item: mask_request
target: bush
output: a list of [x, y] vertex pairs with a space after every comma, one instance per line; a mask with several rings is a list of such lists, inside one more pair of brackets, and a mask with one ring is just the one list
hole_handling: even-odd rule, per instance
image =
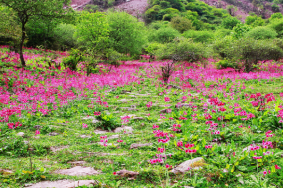
[[275, 30], [269, 27], [259, 26], [260, 27], [256, 27], [252, 29], [244, 35], [247, 37], [250, 37], [256, 39], [261, 39], [259, 40], [266, 39], [272, 39], [276, 38], [277, 34]]
[[150, 32], [149, 39], [150, 42], [154, 42], [165, 43], [172, 42], [175, 38], [180, 36], [180, 33], [176, 30], [174, 28], [168, 27], [166, 28], [161, 28], [156, 31], [152, 30], [154, 31]]
[[248, 25], [240, 23], [241, 24], [237, 24], [233, 29], [233, 35], [232, 33], [233, 38], [238, 39], [243, 37], [246, 33], [250, 31], [251, 27]]
[[234, 54], [234, 52], [233, 48], [230, 48], [234, 45], [235, 41], [232, 37], [233, 36], [227, 36], [223, 38], [220, 38], [214, 42], [213, 47], [214, 52], [217, 54], [219, 54], [222, 59], [226, 59], [225, 58], [229, 59], [233, 58]]
[[277, 46], [275, 42], [268, 40], [256, 40], [248, 38], [244, 38], [240, 40], [239, 40], [236, 45], [235, 47], [236, 51], [235, 55], [241, 59], [244, 60], [244, 64], [246, 72], [250, 72], [252, 70], [253, 66], [257, 64], [259, 60], [277, 60], [283, 57], [283, 51]]
[[278, 46], [274, 40], [256, 40], [252, 38], [243, 38], [237, 41], [229, 40], [226, 40], [228, 39], [217, 41], [218, 42], [214, 45], [214, 49], [223, 59], [226, 58], [229, 60], [233, 60], [240, 62], [240, 61], [244, 61], [245, 72], [249, 72], [253, 70], [253, 66], [257, 64], [259, 60], [277, 60], [283, 57], [283, 53], [282, 49]]
[[96, 119], [100, 121], [100, 123], [98, 124], [100, 128], [105, 129], [103, 130], [108, 130], [110, 131], [116, 128], [121, 126], [121, 124], [120, 124], [115, 116], [112, 115], [114, 114], [108, 114], [102, 113], [101, 115], [97, 116], [96, 115]]
[[71, 51], [69, 56], [63, 59], [63, 64], [64, 64], [66, 68], [68, 68], [73, 71], [76, 71], [77, 70], [77, 66], [79, 62], [84, 61], [84, 57], [80, 51], [76, 49], [72, 49], [72, 51]]
[[76, 30], [76, 28], [74, 25], [70, 24], [59, 24], [54, 30], [54, 40], [56, 41], [57, 49], [66, 50], [66, 48], [71, 48], [75, 47], [76, 43], [76, 39], [74, 38], [74, 34]]
[[183, 17], [178, 16], [173, 18], [172, 18], [171, 22], [171, 26], [175, 29], [179, 31], [181, 33], [183, 33], [185, 31], [190, 30], [195, 28], [192, 26], [192, 22], [188, 19]]
[[224, 26], [222, 27], [226, 29], [230, 29], [232, 30], [236, 25], [241, 23], [241, 21], [234, 17], [230, 16], [228, 17], [223, 19], [221, 25]]
[[237, 62], [230, 60], [223, 59], [225, 60], [221, 60], [216, 63], [216, 65], [217, 69], [221, 69], [232, 68], [237, 69], [239, 68], [239, 64]]
[[214, 33], [210, 31], [198, 31], [191, 30], [184, 32], [182, 36], [186, 37], [184, 38], [189, 38], [193, 39], [194, 42], [196, 42], [209, 43], [214, 40]]
[[204, 58], [208, 57], [209, 51], [202, 43], [195, 43], [191, 40], [185, 39], [175, 39], [174, 41], [165, 45], [156, 52], [158, 59], [171, 59], [176, 62], [179, 61], [183, 61], [196, 62], [201, 60]]
[[131, 15], [126, 13], [127, 12], [108, 12], [107, 17], [107, 18], [109, 25], [109, 39], [111, 48], [120, 53], [124, 53], [126, 54], [130, 53], [132, 55], [136, 54], [140, 54], [143, 46], [146, 42], [145, 29], [144, 23], [143, 22], [139, 22], [136, 18]]
[[270, 27], [276, 31], [278, 35], [279, 36], [276, 36], [281, 38], [283, 35], [283, 19], [277, 19], [273, 21], [270, 25]]
[[150, 43], [145, 49], [148, 54], [149, 52], [149, 55], [154, 56], [158, 50], [162, 48], [163, 46], [164, 48], [164, 45], [156, 42], [152, 42], [154, 43]]
[[149, 26], [150, 29], [152, 29], [159, 30], [157, 29], [168, 27], [169, 24], [167, 24], [171, 22], [165, 21], [154, 21], [156, 22], [152, 22]]
[[216, 30], [214, 34], [215, 36], [215, 38], [223, 38], [227, 36], [231, 35], [232, 31], [233, 30], [225, 29], [221, 28], [221, 29]]
[[271, 6], [273, 12], [280, 12], [280, 7], [278, 5], [274, 4]]
[[254, 16], [247, 16], [245, 22], [246, 24], [252, 26], [252, 27], [263, 26], [265, 23], [265, 21], [260, 17], [256, 15]]

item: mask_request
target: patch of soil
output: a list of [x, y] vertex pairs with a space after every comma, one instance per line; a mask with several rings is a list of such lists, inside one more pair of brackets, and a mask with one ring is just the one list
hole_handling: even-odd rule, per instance
[[124, 11], [136, 17], [140, 20], [142, 20], [142, 14], [145, 12], [148, 5], [148, 0], [132, 0], [130, 1], [117, 6], [116, 9], [118, 9], [122, 11]]

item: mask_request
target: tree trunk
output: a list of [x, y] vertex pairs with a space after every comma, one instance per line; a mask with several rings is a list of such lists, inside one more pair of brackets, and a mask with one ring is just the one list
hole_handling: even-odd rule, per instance
[[25, 32], [25, 25], [26, 24], [22, 23], [22, 35], [20, 44], [19, 48], [20, 46], [20, 58], [22, 66], [25, 67], [26, 65], [23, 55], [23, 46], [25, 38], [26, 33]]

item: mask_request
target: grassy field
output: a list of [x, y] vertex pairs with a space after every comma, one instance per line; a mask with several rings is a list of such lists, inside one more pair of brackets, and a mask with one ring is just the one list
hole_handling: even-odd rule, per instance
[[[63, 180], [95, 180], [96, 185], [84, 186], [79, 187], [259, 187], [283, 187], [283, 158], [282, 122], [283, 112], [282, 99], [283, 95], [282, 68], [279, 64], [276, 70], [264, 70], [253, 73], [240, 73], [214, 69], [212, 64], [207, 69], [193, 64], [178, 64], [174, 73], [171, 77], [169, 85], [164, 85], [160, 80], [160, 67], [162, 62], [145, 63], [136, 61], [128, 62], [107, 72], [108, 67], [102, 66], [99, 73], [86, 76], [82, 70], [76, 73], [65, 70], [47, 69], [38, 65], [44, 65], [44, 57], [35, 50], [26, 50], [30, 70], [22, 70], [11, 68], [2, 68], [6, 72], [1, 75], [0, 104], [1, 108], [0, 139], [0, 187], [27, 187], [36, 182]], [[69, 169], [76, 166], [91, 167], [97, 172], [93, 175], [70, 175], [58, 174], [58, 170]], [[198, 157], [202, 159], [185, 167], [183, 172], [176, 170], [181, 163]], [[1, 56], [5, 57], [6, 49], [2, 48]], [[19, 60], [15, 56], [8, 61]], [[121, 170], [133, 171], [121, 174]], [[118, 132], [117, 127], [122, 127], [122, 131]], [[139, 147], [134, 144], [146, 144]]]

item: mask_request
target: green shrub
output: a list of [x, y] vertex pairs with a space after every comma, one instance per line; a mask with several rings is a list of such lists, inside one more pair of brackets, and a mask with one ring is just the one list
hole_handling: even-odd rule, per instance
[[58, 45], [57, 49], [61, 49], [64, 50], [67, 48], [71, 48], [75, 47], [76, 43], [76, 38], [75, 40], [74, 34], [76, 30], [76, 28], [74, 25], [70, 24], [59, 24], [54, 30], [54, 40], [57, 42], [54, 44]]
[[196, 62], [201, 60], [204, 58], [208, 57], [209, 53], [209, 49], [201, 43], [195, 43], [191, 40], [185, 39], [184, 38], [180, 40], [176, 39], [172, 42], [165, 45], [156, 52], [158, 59], [171, 59], [174, 61], [183, 61]]
[[252, 71], [253, 67], [253, 66], [257, 64], [259, 60], [277, 60], [283, 57], [283, 53], [282, 49], [278, 46], [274, 40], [256, 40], [252, 38], [246, 38], [246, 37], [236, 41], [228, 39], [224, 39], [217, 41], [214, 45], [214, 50], [224, 59], [236, 61], [240, 62], [241, 61], [245, 62], [244, 63], [245, 71], [248, 72]]
[[219, 38], [220, 39], [225, 37], [231, 35], [232, 31], [233, 30], [225, 29], [221, 28], [221, 29], [216, 30], [214, 34], [216, 39]]
[[265, 21], [260, 17], [256, 15], [252, 16], [247, 16], [245, 22], [246, 24], [252, 26], [252, 27], [263, 26], [265, 23]]
[[184, 32], [182, 36], [186, 37], [184, 38], [189, 38], [193, 39], [194, 42], [196, 42], [209, 43], [214, 40], [214, 33], [210, 31], [198, 31], [191, 30]]
[[232, 68], [236, 69], [239, 68], [239, 64], [237, 62], [230, 60], [229, 60], [223, 59], [225, 60], [221, 60], [216, 63], [217, 70], [218, 69]]
[[152, 42], [154, 43], [151, 43], [145, 48], [146, 52], [150, 54], [151, 56], [155, 55], [157, 51], [163, 47], [164, 47], [164, 45], [156, 42]]
[[109, 130], [110, 131], [116, 128], [121, 126], [120, 122], [119, 124], [117, 118], [114, 118], [116, 117], [112, 115], [114, 114], [107, 114], [103, 113], [95, 118], [98, 118], [96, 119], [100, 121], [99, 126], [100, 127], [105, 130]]
[[233, 38], [238, 39], [243, 37], [246, 33], [250, 31], [251, 27], [248, 25], [240, 23], [241, 24], [237, 24], [233, 29], [233, 35], [232, 33]]
[[143, 46], [146, 42], [146, 37], [145, 33], [146, 29], [143, 22], [138, 21], [136, 18], [131, 15], [126, 13], [127, 12], [108, 12], [107, 14], [107, 18], [109, 25], [109, 39], [110, 47], [114, 49], [116, 51], [120, 53], [130, 54], [132, 55], [136, 54], [140, 54]]
[[278, 35], [277, 37], [281, 38], [283, 35], [283, 19], [275, 19], [277, 20], [273, 20], [271, 24], [269, 26], [275, 30]]
[[195, 28], [192, 26], [192, 22], [188, 19], [184, 17], [177, 16], [177, 17], [172, 18], [171, 22], [171, 26], [175, 29], [177, 30], [181, 33], [183, 33], [185, 31], [190, 30]]
[[168, 27], [166, 28], [161, 28], [156, 31], [152, 30], [154, 31], [150, 32], [149, 37], [148, 37], [150, 42], [154, 42], [165, 43], [172, 42], [174, 38], [179, 37], [180, 35], [180, 33], [176, 30], [174, 28]]
[[235, 48], [237, 53], [233, 54], [237, 57], [240, 57], [240, 59], [244, 60], [244, 64], [246, 72], [250, 72], [252, 70], [253, 66], [257, 64], [259, 60], [277, 60], [283, 57], [283, 51], [277, 46], [275, 42], [268, 40], [255, 40], [251, 38], [244, 38], [236, 42]]
[[84, 61], [84, 59], [85, 59], [83, 55], [80, 51], [76, 49], [72, 49], [72, 51], [71, 51], [69, 56], [63, 59], [63, 65], [64, 63], [65, 67], [71, 69], [69, 70], [75, 71], [77, 70], [77, 66], [79, 62]]
[[277, 34], [275, 30], [269, 27], [259, 26], [260, 27], [256, 27], [252, 29], [244, 35], [247, 37], [250, 37], [256, 39], [261, 39], [259, 40], [266, 39], [272, 39], [276, 38]]
[[159, 30], [157, 29], [168, 27], [169, 24], [167, 24], [171, 22], [165, 21], [156, 21], [154, 22], [152, 22], [148, 27], [151, 29]]
[[219, 54], [222, 59], [226, 58], [229, 59], [233, 58], [234, 54], [234, 52], [233, 48], [230, 48], [234, 45], [235, 41], [232, 37], [233, 36], [227, 36], [223, 38], [217, 38], [219, 39], [215, 41], [213, 45], [213, 49], [216, 54]]
[[280, 12], [280, 7], [278, 5], [274, 4], [271, 6], [273, 12]]
[[221, 24], [223, 27], [223, 28], [227, 29], [231, 29], [232, 31], [233, 27], [234, 27], [238, 24], [242, 22], [241, 21], [234, 17], [230, 16], [228, 17], [223, 19]]

